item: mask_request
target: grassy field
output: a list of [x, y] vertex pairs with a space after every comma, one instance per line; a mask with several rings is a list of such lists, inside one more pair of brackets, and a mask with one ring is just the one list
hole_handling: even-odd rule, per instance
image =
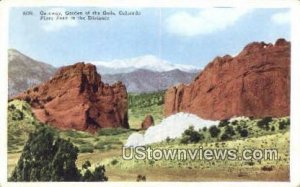
[[[96, 151], [92, 153], [80, 153], [76, 163], [80, 167], [87, 159], [94, 165], [105, 164], [106, 168], [106, 174], [110, 181], [135, 181], [138, 175], [145, 175], [148, 181], [233, 181], [252, 181], [256, 180], [261, 181], [287, 181], [289, 178], [289, 152], [287, 144], [289, 137], [289, 132], [253, 138], [250, 138], [246, 140], [228, 141], [222, 144], [222, 149], [231, 148], [236, 148], [241, 150], [245, 148], [278, 148], [279, 160], [275, 161], [211, 161], [193, 161], [189, 160], [185, 161], [175, 160], [176, 161], [164, 160], [159, 160], [152, 162], [148, 160], [145, 161], [137, 160], [126, 161], [121, 158], [122, 153], [120, 149], [113, 149], [106, 151]], [[163, 143], [158, 145], [153, 146], [153, 148], [176, 149], [185, 148], [196, 149], [202, 146], [204, 150], [208, 148], [212, 149], [217, 148], [215, 143], [182, 145], [170, 143], [171, 144]], [[21, 153], [13, 153], [9, 155], [9, 172], [11, 172]], [[264, 171], [264, 167], [273, 169], [270, 171]]]
[[[79, 148], [80, 152], [76, 163], [79, 168], [88, 159], [94, 167], [99, 164], [104, 164], [106, 168], [106, 174], [110, 181], [136, 181], [138, 175], [145, 176], [147, 181], [229, 181], [233, 180], [240, 181], [256, 180], [269, 181], [289, 181], [289, 118], [279, 118], [247, 119], [228, 121], [222, 121], [216, 128], [220, 130], [216, 137], [211, 137], [209, 129], [194, 130], [193, 134], [200, 134], [202, 138], [193, 143], [183, 141], [186, 136], [174, 139], [170, 139], [160, 143], [152, 144], [150, 148], [157, 149], [166, 149], [170, 150], [179, 149], [188, 149], [193, 150], [201, 148], [204, 149], [230, 149], [234, 148], [239, 150], [248, 149], [266, 149], [275, 148], [278, 152], [278, 160], [240, 160], [230, 161], [214, 160], [210, 161], [186, 159], [188, 160], [140, 160], [134, 159], [129, 161], [121, 159], [122, 146], [126, 141], [129, 135], [137, 131], [142, 134], [144, 132], [139, 130], [140, 124], [147, 114], [153, 115], [156, 124], [160, 122], [163, 118], [163, 92], [157, 93], [137, 95], [131, 94], [129, 97], [129, 121], [131, 129], [102, 129], [97, 133], [93, 134], [71, 130], [67, 131], [57, 131], [62, 138], [68, 139]], [[8, 175], [10, 175], [18, 160], [29, 133], [34, 131], [35, 127], [40, 124], [34, 117], [31, 111], [30, 107], [27, 103], [15, 100], [10, 102], [8, 108]]]
[[258, 149], [276, 149], [278, 154], [276, 160], [271, 160], [265, 159], [257, 160], [253, 159], [249, 160], [213, 160], [209, 161], [205, 160], [192, 160], [188, 158], [184, 160], [177, 159], [173, 160], [164, 159], [158, 160], [151, 159], [141, 160], [135, 159], [127, 161], [122, 158], [120, 150], [112, 151], [106, 154], [99, 152], [81, 154], [78, 159], [78, 163], [82, 162], [86, 159], [90, 159], [91, 163], [95, 165], [99, 164], [99, 158], [101, 158], [101, 164], [106, 165], [107, 173], [110, 180], [123, 181], [135, 181], [138, 175], [145, 175], [148, 181], [204, 181], [229, 181], [233, 180], [240, 181], [256, 180], [265, 181], [285, 181], [289, 180], [289, 129], [277, 130], [275, 133], [258, 136], [253, 136], [249, 138], [237, 138], [227, 141], [212, 140], [191, 144], [179, 144], [180, 138], [151, 145], [152, 150], [159, 149], [169, 150], [184, 149], [194, 150], [199, 148], [206, 149], [218, 149], [222, 150], [231, 149], [235, 149], [239, 150], [238, 156], [242, 156], [242, 150], [249, 149], [253, 150]]
[[[118, 180], [118, 178], [134, 181], [138, 174], [145, 175], [148, 181], [208, 181], [230, 181], [234, 180], [243, 181], [255, 180], [266, 181], [272, 180], [273, 181], [287, 181], [289, 178], [289, 157], [285, 154], [288, 152], [288, 148], [277, 143], [277, 140], [282, 141], [286, 141], [289, 135], [287, 132], [286, 134], [270, 135], [266, 137], [256, 138], [250, 138], [247, 142], [243, 141], [230, 141], [225, 143], [223, 149], [228, 148], [235, 148], [240, 149], [252, 147], [255, 148], [257, 144], [261, 144], [261, 142], [267, 142], [260, 148], [264, 148], [276, 146], [278, 149], [280, 156], [280, 160], [276, 161], [198, 161], [187, 160], [185, 161], [175, 160], [158, 160], [153, 162], [136, 160], [126, 161], [120, 158], [111, 158], [103, 161], [107, 166], [107, 170], [112, 172], [108, 173], [111, 180]], [[205, 149], [208, 148], [212, 149], [216, 148], [215, 143], [211, 143], [206, 145], [193, 145], [185, 146], [176, 144], [176, 145], [163, 145], [158, 148], [171, 149], [195, 149], [201, 146]], [[117, 164], [111, 166], [112, 160], [118, 160]], [[271, 171], [264, 169], [265, 168], [272, 168]]]

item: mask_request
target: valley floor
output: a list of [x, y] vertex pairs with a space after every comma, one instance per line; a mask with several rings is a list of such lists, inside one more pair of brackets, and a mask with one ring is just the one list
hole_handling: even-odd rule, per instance
[[[76, 163], [79, 168], [87, 159], [94, 165], [99, 164], [105, 164], [106, 170], [106, 174], [110, 181], [136, 181], [138, 175], [146, 176], [146, 181], [288, 181], [289, 179], [289, 132], [284, 133], [278, 133], [271, 135], [231, 141], [228, 141], [224, 144], [222, 144], [222, 148], [233, 148], [242, 149], [246, 147], [266, 149], [271, 148], [277, 148], [278, 152], [278, 160], [269, 160], [253, 161], [252, 165], [248, 162], [242, 161], [180, 161], [158, 160], [150, 164], [150, 161], [133, 160], [127, 161], [122, 159], [121, 154], [122, 154], [121, 149], [113, 149], [105, 151], [96, 151], [92, 153], [80, 153]], [[168, 143], [158, 144], [153, 146], [157, 148], [175, 149], [184, 148], [197, 148], [201, 146], [204, 148], [216, 148], [216, 143], [200, 144], [195, 144], [181, 145]], [[20, 153], [8, 153], [8, 172], [11, 173], [16, 164], [19, 157], [20, 157]], [[270, 170], [263, 170], [264, 166], [271, 167], [273, 168]]]
[[271, 171], [262, 171], [257, 168], [248, 168], [240, 169], [236, 171], [229, 171], [226, 169], [218, 168], [201, 170], [199, 169], [191, 169], [157, 168], [148, 168], [145, 170], [141, 171], [138, 169], [127, 170], [126, 172], [120, 172], [120, 170], [116, 169], [107, 170], [107, 175], [111, 181], [136, 181], [137, 176], [136, 173], [140, 173], [146, 176], [148, 181], [174, 181], [191, 182], [195, 181], [199, 182], [203, 181], [207, 182], [218, 181], [289, 181], [289, 166], [283, 166]]
[[[80, 149], [76, 163], [78, 168], [82, 168], [82, 164], [88, 160], [92, 164], [92, 168], [100, 164], [105, 165], [106, 175], [109, 181], [136, 181], [138, 175], [145, 176], [147, 181], [289, 181], [289, 134], [290, 124], [289, 117], [269, 119], [240, 120], [226, 125], [220, 123], [218, 126], [220, 133], [218, 138], [212, 138], [209, 129], [200, 131], [204, 138], [201, 142], [183, 144], [180, 137], [167, 141], [151, 144], [151, 148], [166, 149], [166, 150], [177, 149], [188, 149], [193, 150], [203, 147], [203, 149], [230, 149], [234, 148], [240, 151], [246, 149], [276, 149], [278, 153], [278, 159], [274, 160], [254, 160], [248, 161], [238, 160], [234, 161], [222, 160], [214, 160], [210, 161], [200, 160], [135, 160], [125, 160], [121, 157], [122, 151], [122, 145], [126, 144], [128, 138], [133, 132], [146, 133], [142, 130], [139, 130], [141, 122], [146, 114], [151, 113], [155, 120], [155, 125], [159, 123], [163, 117], [162, 112], [162, 106], [155, 102], [161, 101], [163, 94], [159, 94], [154, 97], [158, 99], [152, 101], [153, 96], [143, 95], [140, 99], [138, 95], [132, 102], [129, 112], [129, 120], [131, 129], [124, 129], [120, 128], [110, 129], [102, 129], [95, 134], [71, 130], [67, 131], [55, 131], [64, 139], [69, 140]], [[20, 157], [24, 145], [28, 138], [29, 133], [33, 132], [39, 124], [31, 112], [30, 107], [27, 103], [15, 100], [9, 103], [8, 114], [8, 176], [10, 176]], [[220, 139], [229, 128], [226, 127], [230, 127], [236, 134], [225, 141]], [[241, 136], [241, 130], [247, 130], [247, 137]], [[143, 103], [145, 97], [149, 97], [149, 103]], [[138, 106], [146, 105], [142, 108]]]

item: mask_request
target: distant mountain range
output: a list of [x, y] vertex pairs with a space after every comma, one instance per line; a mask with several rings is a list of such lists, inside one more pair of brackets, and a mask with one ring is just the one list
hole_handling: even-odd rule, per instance
[[[121, 80], [126, 86], [128, 92], [139, 93], [160, 91], [166, 89], [171, 86], [180, 83], [190, 83], [199, 71], [195, 67], [187, 65], [175, 65], [165, 61], [163, 61], [153, 56], [148, 55], [124, 61], [118, 60], [110, 62], [91, 62], [97, 66], [97, 70], [101, 75], [103, 82], [110, 84]], [[8, 67], [8, 91], [9, 97], [11, 97], [43, 82], [51, 78], [57, 70], [57, 68], [43, 62], [38, 61], [31, 58], [14, 49], [8, 49], [8, 58], [9, 62]]]
[[140, 93], [147, 92], [152, 92], [157, 91], [164, 90], [173, 85], [175, 85], [179, 83], [187, 83], [191, 82], [196, 75], [198, 73], [191, 73], [182, 71], [177, 69], [169, 71], [161, 72], [152, 71], [143, 69], [139, 69], [129, 73], [124, 73], [109, 75], [108, 74], [102, 75], [102, 81], [110, 84], [118, 81], [122, 81], [126, 86], [128, 92]]
[[8, 52], [8, 93], [9, 97], [13, 96], [31, 87], [39, 84], [47, 80], [55, 73], [56, 69], [56, 68], [50, 65], [33, 59], [25, 55], [14, 49], [9, 49]]
[[113, 74], [128, 73], [141, 69], [148, 70], [156, 72], [163, 72], [175, 70], [177, 69], [181, 71], [192, 73], [198, 72], [199, 68], [196, 67], [191, 65], [177, 64], [173, 64], [165, 60], [163, 60], [155, 56], [151, 55], [144, 55], [146, 56], [142, 56], [134, 58], [129, 59], [119, 60], [108, 61], [106, 62], [102, 61], [92, 62], [92, 64], [96, 65], [99, 73], [102, 75], [107, 74]]

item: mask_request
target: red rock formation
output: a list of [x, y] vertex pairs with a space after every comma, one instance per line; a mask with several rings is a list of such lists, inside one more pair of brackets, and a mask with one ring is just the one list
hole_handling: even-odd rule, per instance
[[141, 125], [141, 129], [144, 129], [145, 130], [149, 128], [149, 127], [154, 125], [154, 120], [152, 115], [147, 115], [143, 121]]
[[113, 127], [123, 127], [128, 128], [128, 113], [127, 94], [126, 87], [120, 82], [110, 86], [101, 82], [101, 76], [96, 71], [96, 67], [91, 64], [78, 63], [73, 65], [60, 68], [52, 79], [17, 96], [13, 99], [18, 99], [25, 100], [31, 104], [34, 113], [38, 120], [44, 123], [48, 123], [56, 127], [63, 129], [71, 129], [93, 131], [97, 130], [98, 128]]
[[221, 57], [216, 57], [212, 62], [208, 64], [202, 72], [197, 76], [193, 82], [188, 85], [181, 85], [169, 88], [165, 95], [165, 106], [164, 111], [166, 116], [182, 111], [193, 113], [205, 119], [217, 120], [226, 119], [235, 116], [245, 116], [260, 117], [271, 116], [275, 117], [288, 116], [290, 112], [290, 43], [280, 38], [275, 45], [255, 42], [247, 45], [235, 58], [228, 55]]

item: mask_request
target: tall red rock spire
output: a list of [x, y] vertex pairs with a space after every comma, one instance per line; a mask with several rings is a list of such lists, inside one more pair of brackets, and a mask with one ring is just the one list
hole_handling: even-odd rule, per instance
[[128, 113], [127, 94], [126, 87], [120, 82], [112, 85], [104, 84], [101, 80], [101, 76], [97, 73], [95, 65], [90, 64], [78, 63], [73, 65], [63, 67], [59, 69], [52, 79], [25, 92], [15, 97], [14, 99], [18, 99], [25, 100], [31, 104], [34, 113], [38, 120], [62, 129], [71, 129], [93, 131], [97, 130], [98, 128], [113, 127], [123, 127], [128, 128]]

